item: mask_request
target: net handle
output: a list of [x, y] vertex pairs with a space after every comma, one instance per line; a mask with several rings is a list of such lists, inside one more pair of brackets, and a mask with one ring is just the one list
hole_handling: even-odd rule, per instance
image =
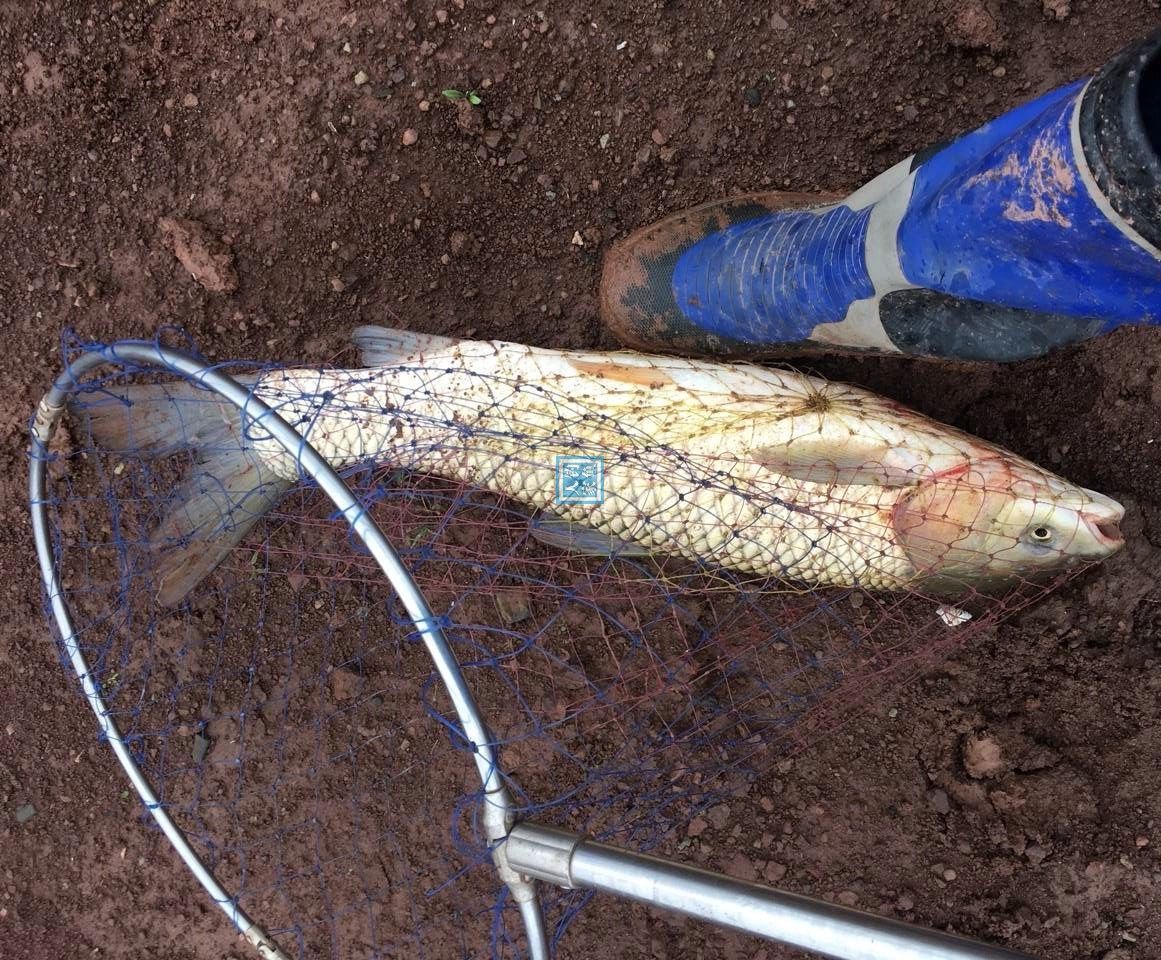
[[499, 874], [517, 903], [524, 923], [531, 960], [549, 960], [548, 937], [534, 882], [509, 867], [504, 841], [515, 822], [515, 806], [502, 777], [492, 739], [440, 623], [391, 544], [339, 475], [321, 455], [274, 410], [229, 375], [187, 354], [150, 341], [128, 340], [86, 351], [69, 363], [38, 404], [31, 428], [29, 500], [35, 544], [45, 593], [66, 653], [101, 729], [147, 810], [196, 879], [264, 960], [290, 960], [266, 933], [242, 910], [203, 863], [160, 802], [123, 739], [94, 680], [79, 643], [55, 564], [48, 514], [47, 483], [48, 444], [64, 412], [67, 398], [93, 369], [106, 364], [158, 367], [183, 376], [227, 400], [264, 428], [296, 461], [301, 472], [315, 481], [340, 512], [387, 577], [419, 633], [453, 703], [483, 786], [483, 824]]

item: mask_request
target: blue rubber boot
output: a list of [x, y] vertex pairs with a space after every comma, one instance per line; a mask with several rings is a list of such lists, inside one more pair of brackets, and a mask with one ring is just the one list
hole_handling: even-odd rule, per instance
[[840, 349], [976, 360], [1015, 361], [1131, 323], [1161, 322], [1161, 31], [1118, 55], [1093, 78], [1052, 91], [953, 141], [902, 161], [841, 201], [775, 192], [706, 205], [675, 215], [633, 234], [606, 257], [601, 293], [602, 320], [625, 344], [652, 351], [755, 357]]

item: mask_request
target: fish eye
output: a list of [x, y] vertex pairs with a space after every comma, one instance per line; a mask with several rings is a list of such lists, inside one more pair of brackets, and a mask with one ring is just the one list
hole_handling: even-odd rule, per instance
[[1047, 543], [1051, 541], [1053, 537], [1053, 533], [1051, 529], [1043, 524], [1039, 524], [1031, 528], [1029, 532], [1032, 539], [1039, 543]]

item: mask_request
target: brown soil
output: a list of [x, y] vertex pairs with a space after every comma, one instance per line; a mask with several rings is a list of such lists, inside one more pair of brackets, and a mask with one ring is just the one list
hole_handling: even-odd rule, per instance
[[[898, 3], [803, 2], [774, 9], [677, 3], [520, 6], [173, 0], [91, 4], [0, 2], [0, 47], [7, 72], [0, 99], [0, 289], [9, 339], [3, 457], [5, 618], [0, 656], [4, 676], [0, 957], [241, 957], [250, 955], [142, 814], [49, 641], [41, 611], [24, 497], [26, 418], [58, 365], [61, 330], [104, 341], [182, 326], [208, 355], [276, 361], [335, 357], [355, 323], [384, 322], [435, 332], [575, 347], [605, 343], [596, 321], [600, 253], [621, 233], [694, 202], [759, 189], [846, 190], [900, 158], [1087, 71], [1156, 24], [1155, 3], [962, 0]], [[820, 372], [857, 381], [1007, 446], [1129, 505], [1128, 548], [1104, 568], [967, 646], [921, 680], [875, 699], [868, 711], [706, 813], [694, 836], [669, 835], [666, 852], [799, 891], [1010, 944], [1045, 958], [1161, 957], [1158, 658], [1161, 641], [1161, 442], [1156, 442], [1161, 336], [1130, 331], [1013, 368], [954, 368], [871, 360], [813, 363]], [[441, 869], [400, 877], [382, 842], [356, 852], [376, 862], [381, 955], [443, 957], [485, 954], [487, 943], [442, 924], [424, 944], [405, 939], [433, 903], [419, 893], [448, 873], [450, 805], [464, 790], [462, 758], [404, 697], [426, 677], [425, 665], [386, 642], [380, 656], [296, 704], [302, 719], [325, 716], [370, 678], [384, 693], [365, 708], [418, 756], [448, 756], [416, 794], [407, 836]], [[602, 899], [584, 909], [561, 943], [560, 955], [642, 957], [790, 956], [736, 936]], [[294, 900], [256, 893], [250, 905], [267, 926], [333, 911], [302, 878], [282, 878]], [[176, 260], [162, 217], [204, 224], [202, 259], [213, 293]], [[205, 833], [228, 837], [222, 870], [236, 870], [246, 796], [221, 820], [212, 791], [196, 812]], [[314, 784], [322, 810], [334, 815], [343, 783]], [[479, 108], [441, 98], [448, 87], [479, 92]], [[335, 651], [306, 650], [317, 676]], [[287, 771], [310, 767], [291, 743]], [[228, 744], [231, 731], [207, 727], [212, 745]], [[15, 811], [30, 803], [37, 814], [18, 824]], [[279, 703], [277, 675], [262, 696]], [[343, 944], [335, 955], [373, 955]]]

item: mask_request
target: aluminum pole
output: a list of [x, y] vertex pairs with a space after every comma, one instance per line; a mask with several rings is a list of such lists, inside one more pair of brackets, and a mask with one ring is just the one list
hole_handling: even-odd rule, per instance
[[683, 914], [839, 960], [1032, 960], [1029, 955], [739, 880], [701, 869], [595, 842], [556, 827], [519, 823], [512, 831], [507, 842], [509, 864], [527, 876], [564, 887], [600, 891]]

